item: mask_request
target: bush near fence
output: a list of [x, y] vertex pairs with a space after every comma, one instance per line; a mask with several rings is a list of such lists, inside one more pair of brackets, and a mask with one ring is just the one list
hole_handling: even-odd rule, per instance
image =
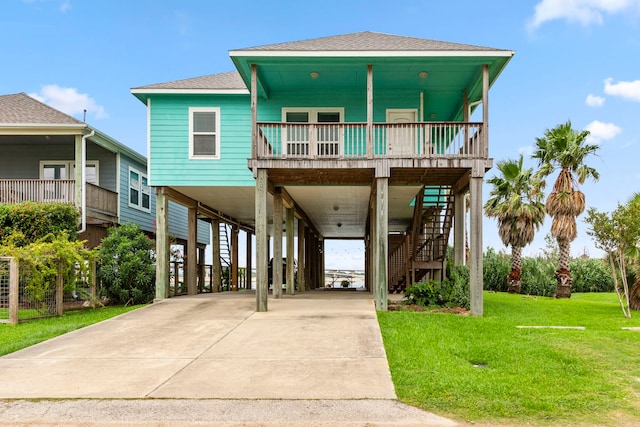
[[[78, 212], [72, 205], [58, 203], [48, 203], [25, 202], [17, 204], [0, 204], [0, 243], [13, 235], [15, 240], [20, 235], [20, 240], [13, 241], [16, 246], [21, 246], [35, 242], [50, 234], [56, 235], [66, 231], [69, 240], [73, 241], [77, 240], [77, 234]], [[15, 234], [22, 233], [22, 235]]]
[[[18, 297], [12, 299], [12, 292], [9, 293], [8, 301], [13, 301], [17, 307], [19, 320], [30, 318], [62, 314], [62, 306], [65, 293], [78, 296], [85, 289], [95, 289], [95, 252], [85, 248], [82, 241], [69, 241], [67, 233], [63, 232], [56, 236], [50, 234], [33, 243], [23, 246], [17, 246], [13, 243], [22, 239], [21, 233], [15, 233], [5, 239], [0, 246], [0, 257], [11, 257], [17, 260], [18, 290]], [[7, 267], [2, 268], [3, 277], [0, 281], [10, 283], [12, 277], [6, 278]], [[91, 294], [90, 290], [85, 292], [86, 296]], [[6, 310], [11, 311], [8, 302]]]

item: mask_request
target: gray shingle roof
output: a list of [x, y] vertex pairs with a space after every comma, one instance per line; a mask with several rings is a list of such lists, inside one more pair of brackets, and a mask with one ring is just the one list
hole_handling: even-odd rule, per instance
[[0, 95], [0, 124], [42, 124], [65, 125], [83, 125], [84, 123], [29, 96], [25, 93], [16, 93], [18, 94]]
[[234, 90], [239, 89], [246, 89], [246, 87], [238, 72], [234, 71], [224, 73], [214, 74], [163, 83], [154, 84], [135, 88], [133, 89], [198, 89], [219, 90], [230, 89]]
[[355, 33], [318, 38], [299, 41], [267, 45], [237, 50], [244, 51], [476, 51], [501, 50], [492, 48], [463, 44], [387, 34], [366, 31]]

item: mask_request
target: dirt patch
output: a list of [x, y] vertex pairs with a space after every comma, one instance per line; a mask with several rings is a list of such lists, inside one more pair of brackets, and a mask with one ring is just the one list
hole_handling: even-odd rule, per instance
[[447, 313], [459, 315], [468, 315], [471, 313], [468, 309], [461, 307], [425, 307], [415, 304], [409, 304], [401, 302], [391, 302], [388, 306], [388, 311], [412, 311], [417, 312], [440, 313]]

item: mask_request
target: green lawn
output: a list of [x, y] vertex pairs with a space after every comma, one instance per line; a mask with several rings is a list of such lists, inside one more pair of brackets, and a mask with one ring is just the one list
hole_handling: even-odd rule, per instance
[[46, 340], [54, 337], [107, 319], [132, 310], [141, 306], [130, 306], [126, 307], [118, 306], [93, 309], [74, 310], [66, 311], [62, 317], [52, 317], [24, 322], [17, 325], [4, 324], [0, 324], [0, 356], [10, 353]]
[[[640, 331], [621, 330], [622, 327], [640, 327], [640, 313], [634, 312], [635, 318], [625, 320], [614, 294], [575, 294], [568, 300], [484, 292], [484, 317], [473, 317], [451, 314], [401, 311], [379, 313], [379, 321], [397, 395], [401, 401], [461, 421], [487, 423], [549, 425], [613, 425], [640, 423]], [[554, 329], [517, 329], [516, 325], [584, 326], [586, 330]]]

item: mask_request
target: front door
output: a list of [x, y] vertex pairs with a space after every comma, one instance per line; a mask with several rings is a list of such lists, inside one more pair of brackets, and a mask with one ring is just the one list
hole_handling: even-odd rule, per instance
[[416, 152], [416, 139], [417, 128], [413, 124], [417, 122], [417, 109], [389, 109], [387, 112], [387, 123], [393, 124], [387, 129], [387, 155], [394, 156], [414, 156]]

